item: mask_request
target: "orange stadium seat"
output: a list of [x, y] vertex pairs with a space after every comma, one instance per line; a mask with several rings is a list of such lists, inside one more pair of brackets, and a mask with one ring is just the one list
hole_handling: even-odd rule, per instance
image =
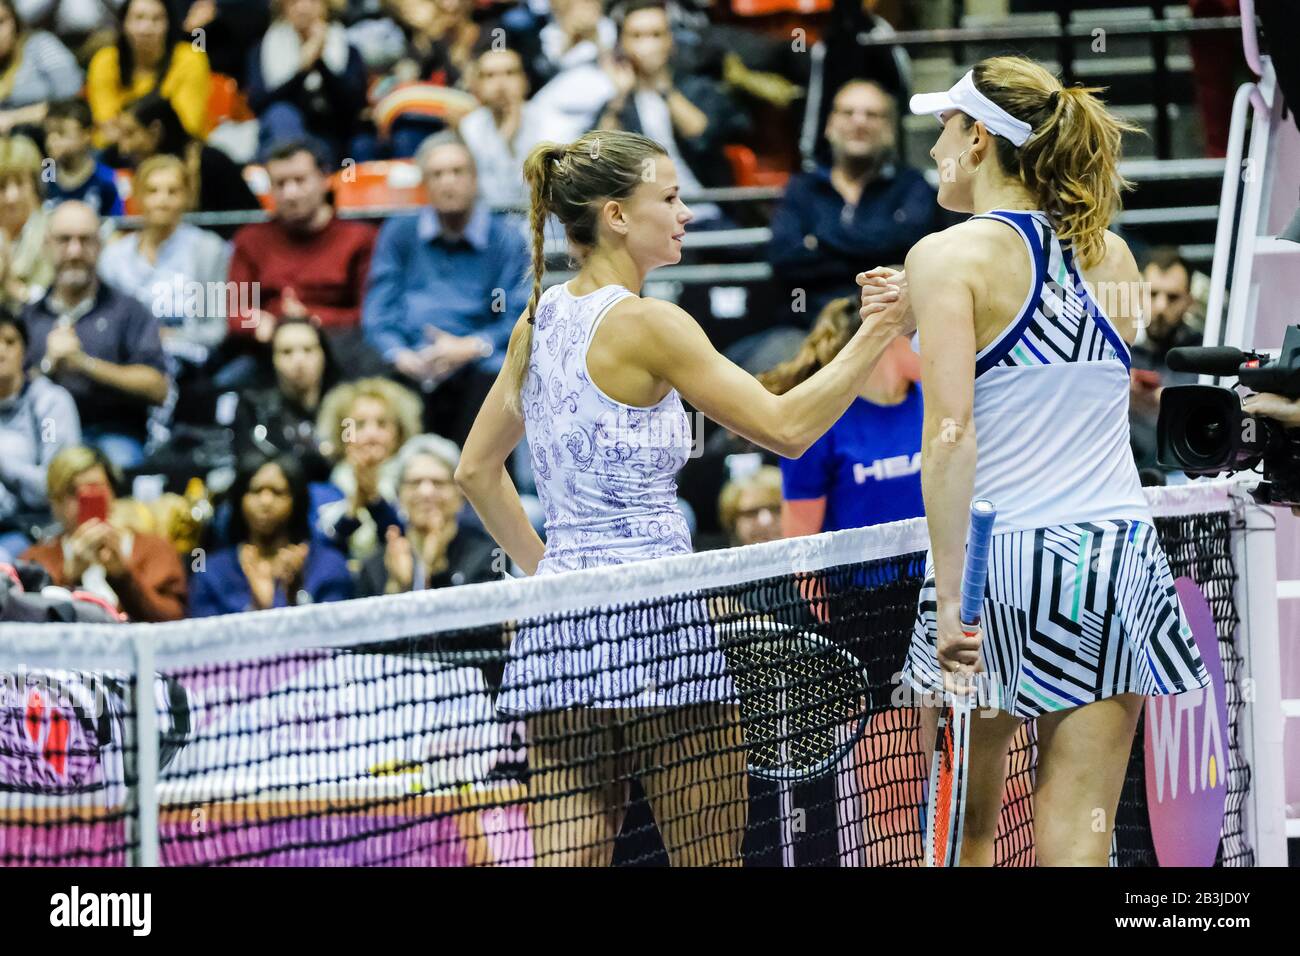
[[750, 147], [739, 144], [729, 144], [724, 147], [724, 152], [732, 168], [733, 176], [736, 186], [784, 186], [789, 176], [788, 171], [783, 170], [763, 169], [755, 152]]
[[243, 177], [250, 190], [257, 198], [263, 209], [270, 213], [274, 208], [274, 201], [270, 191], [269, 179], [263, 166], [255, 164], [248, 164], [243, 169]]
[[241, 122], [253, 119], [254, 115], [234, 78], [223, 74], [212, 73], [211, 78], [210, 94], [208, 104], [208, 122], [207, 129], [209, 133], [225, 121]]
[[336, 172], [332, 181], [337, 208], [422, 206], [428, 201], [418, 167], [412, 160], [381, 160], [359, 163]]
[[755, 17], [786, 13], [805, 14], [823, 13], [832, 10], [832, 0], [732, 0], [731, 5], [733, 12], [740, 16]]
[[114, 175], [115, 185], [124, 203], [123, 211], [125, 215], [140, 215], [139, 200], [133, 195], [133, 169], [114, 169]]

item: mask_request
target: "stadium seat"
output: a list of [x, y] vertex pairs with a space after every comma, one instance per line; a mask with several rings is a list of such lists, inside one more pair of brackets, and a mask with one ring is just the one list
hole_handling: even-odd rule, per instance
[[123, 211], [125, 215], [140, 215], [139, 200], [133, 195], [133, 170], [129, 169], [113, 169], [115, 185], [124, 203]]
[[257, 164], [248, 164], [243, 169], [243, 177], [250, 190], [257, 198], [263, 209], [270, 213], [274, 208], [274, 201], [270, 191], [269, 178], [264, 167]]
[[729, 144], [724, 147], [724, 152], [731, 166], [735, 185], [744, 187], [759, 186], [784, 186], [789, 176], [788, 171], [761, 168], [758, 157], [750, 147], [740, 144]]
[[731, 7], [733, 12], [739, 16], [748, 17], [758, 17], [784, 13], [811, 14], [827, 12], [832, 8], [832, 0], [732, 0]]
[[255, 118], [235, 79], [227, 75], [212, 73], [211, 78], [210, 94], [208, 104], [208, 115], [207, 132], [211, 132], [225, 121], [244, 122]]
[[345, 168], [334, 174], [333, 183], [336, 208], [390, 207], [421, 206], [428, 201], [418, 167], [411, 160], [381, 160], [364, 162]]

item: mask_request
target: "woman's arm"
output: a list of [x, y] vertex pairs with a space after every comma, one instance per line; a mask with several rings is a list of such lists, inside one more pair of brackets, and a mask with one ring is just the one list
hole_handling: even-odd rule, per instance
[[1122, 339], [1131, 346], [1136, 339], [1138, 330], [1151, 320], [1144, 307], [1142, 275], [1131, 251], [1122, 238], [1108, 231], [1105, 235], [1106, 256], [1099, 270], [1099, 278], [1104, 285], [1100, 288], [1091, 282], [1089, 292], [1095, 302], [1106, 314]]
[[165, 86], [168, 91], [166, 95], [186, 131], [197, 140], [203, 141], [207, 136], [208, 105], [211, 89], [211, 73], [206, 53], [192, 48], [189, 43], [180, 43], [174, 50], [169, 76], [163, 79], [160, 89]]
[[866, 377], [894, 338], [910, 332], [908, 310], [895, 310], [870, 316], [840, 353], [818, 372], [783, 395], [773, 395], [752, 376], [717, 352], [697, 322], [678, 306], [656, 299], [641, 299], [636, 309], [622, 312], [621, 321], [636, 323], [628, 330], [640, 332], [626, 337], [626, 359], [673, 386], [695, 407], [711, 419], [739, 435], [786, 458], [798, 458], [838, 420], [852, 402]]
[[797, 537], [821, 533], [824, 526], [827, 498], [820, 498], [784, 500], [782, 511], [782, 529], [784, 537]]
[[966, 276], [972, 261], [960, 235], [936, 234], [919, 242], [907, 257], [906, 270], [911, 303], [921, 334], [921, 370], [925, 407], [922, 440], [922, 491], [934, 565], [941, 664], [953, 671], [952, 662], [978, 667], [978, 644], [956, 647], [950, 642], [962, 639], [958, 617], [969, 510], [974, 488], [977, 448], [973, 417], [975, 355], [974, 294]]
[[829, 433], [819, 440], [798, 459], [783, 459], [780, 463], [782, 482], [782, 529], [784, 537], [794, 537], [821, 533], [824, 529], [828, 498], [833, 489], [833, 435]]
[[[506, 466], [509, 456], [524, 436], [524, 423], [506, 404], [510, 385], [506, 379], [506, 370], [511, 366], [508, 359], [485, 400], [465, 444], [455, 475], [455, 480], [498, 545], [528, 574], [534, 574], [544, 552], [544, 544], [530, 523]], [[521, 317], [516, 324], [509, 346], [511, 351], [524, 347], [524, 332], [527, 328], [526, 320]]]

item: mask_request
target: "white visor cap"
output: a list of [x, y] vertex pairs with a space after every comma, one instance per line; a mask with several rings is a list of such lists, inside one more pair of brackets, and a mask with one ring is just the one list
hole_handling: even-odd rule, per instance
[[968, 72], [948, 91], [913, 95], [910, 99], [910, 111], [914, 114], [930, 114], [938, 117], [944, 112], [958, 110], [977, 120], [982, 121], [988, 130], [1009, 140], [1018, 148], [1028, 139], [1032, 132], [1030, 125], [1012, 116], [985, 96], [976, 88], [972, 72]]

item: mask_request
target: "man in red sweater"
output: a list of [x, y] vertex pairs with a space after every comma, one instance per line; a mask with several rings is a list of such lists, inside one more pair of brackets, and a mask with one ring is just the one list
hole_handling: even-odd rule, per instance
[[269, 342], [277, 318], [284, 316], [312, 316], [327, 333], [359, 333], [361, 308], [376, 231], [371, 225], [339, 219], [327, 198], [329, 184], [327, 173], [309, 142], [293, 141], [278, 147], [265, 162], [276, 211], [269, 222], [246, 225], [235, 234], [228, 276], [232, 299], [228, 313], [229, 334]]

